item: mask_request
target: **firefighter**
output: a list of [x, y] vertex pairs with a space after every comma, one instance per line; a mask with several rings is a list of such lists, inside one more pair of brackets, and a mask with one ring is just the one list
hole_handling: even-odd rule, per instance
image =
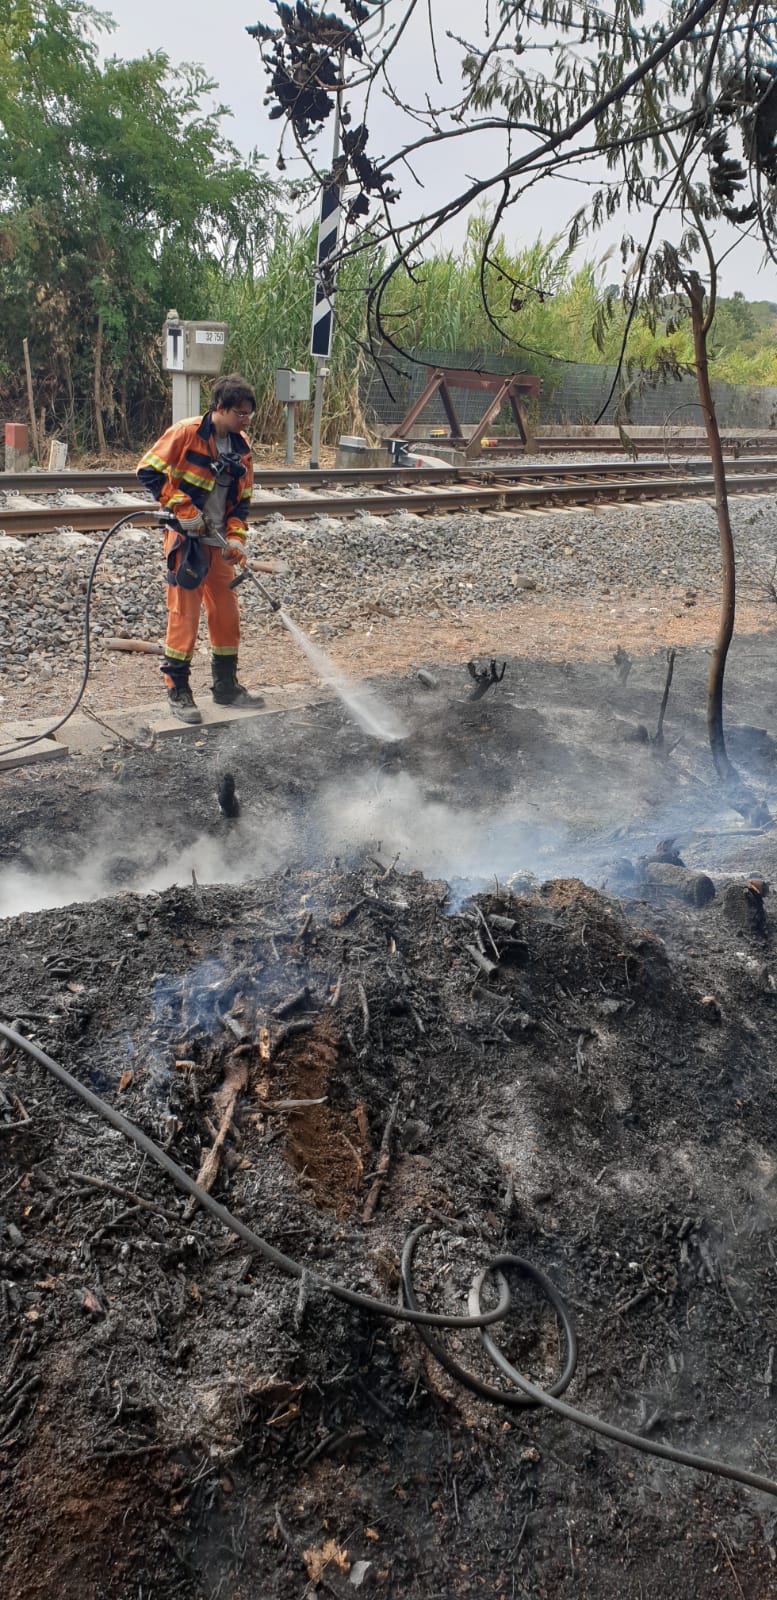
[[[249, 693], [238, 681], [237, 666], [240, 631], [237, 595], [230, 587], [238, 568], [245, 565], [246, 518], [252, 490], [253, 472], [251, 449], [244, 431], [255, 410], [255, 392], [239, 373], [220, 377], [212, 388], [210, 408], [203, 416], [174, 423], [143, 456], [136, 471], [141, 482], [167, 511], [173, 512], [181, 528], [165, 530], [167, 628], [161, 668], [172, 713], [184, 723], [201, 723], [202, 717], [191, 692], [190, 668], [196, 644], [201, 608], [204, 604], [212, 653], [212, 693], [216, 704], [243, 707], [262, 706], [263, 697]], [[223, 550], [214, 533], [227, 540]]]

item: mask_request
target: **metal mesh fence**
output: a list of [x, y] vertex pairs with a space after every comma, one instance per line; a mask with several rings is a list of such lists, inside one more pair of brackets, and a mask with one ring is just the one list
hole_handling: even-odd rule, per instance
[[[397, 426], [426, 383], [435, 366], [508, 373], [518, 370], [515, 358], [500, 357], [481, 351], [418, 350], [403, 358], [390, 351], [364, 374], [361, 396], [365, 420], [380, 433]], [[614, 424], [618, 391], [608, 403], [608, 395], [617, 375], [615, 367], [577, 364], [564, 367], [543, 389], [532, 418], [539, 425], [591, 425], [598, 419], [604, 424]], [[695, 379], [689, 376], [639, 388], [634, 384], [629, 395], [627, 421], [639, 426], [699, 427], [703, 425]], [[729, 428], [777, 429], [777, 387], [714, 384], [713, 393], [719, 425]], [[474, 426], [485, 409], [486, 397], [480, 393], [453, 389], [453, 399], [461, 424]], [[418, 426], [425, 432], [448, 425], [440, 397], [435, 395], [423, 412]], [[508, 405], [504, 407], [500, 418], [489, 424], [489, 432], [516, 430]]]

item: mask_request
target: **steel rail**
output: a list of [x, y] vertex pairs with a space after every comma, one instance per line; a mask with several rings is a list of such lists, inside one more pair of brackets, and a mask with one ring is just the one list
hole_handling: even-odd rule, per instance
[[[555, 453], [564, 454], [628, 454], [620, 440], [611, 438], [600, 440], [590, 436], [555, 436], [545, 435], [534, 439], [533, 452], [539, 454]], [[700, 454], [709, 458], [709, 448], [705, 438], [642, 438], [630, 436], [631, 448], [637, 455], [669, 455]], [[777, 442], [773, 433], [760, 435], [724, 436], [722, 441], [724, 454], [758, 456], [772, 452]], [[519, 454], [525, 451], [525, 445], [518, 436], [495, 436], [495, 443], [490, 446], [497, 454]], [[413, 438], [411, 446], [419, 450], [431, 450], [435, 444], [440, 447], [454, 443], [449, 437], [427, 438]], [[477, 459], [480, 463], [487, 459], [488, 448]]]
[[[626, 477], [644, 475], [645, 463], [626, 460], [616, 463], [592, 463], [588, 469], [583, 463], [489, 463], [482, 461], [464, 467], [450, 465], [421, 469], [385, 467], [320, 469], [296, 468], [264, 468], [255, 464], [254, 477], [256, 486], [282, 489], [290, 484], [306, 487], [325, 487], [333, 483], [395, 487], [402, 484], [418, 487], [431, 484], [469, 484], [489, 480], [544, 481], [550, 478], [574, 477], [576, 482], [586, 470], [599, 478], [613, 475]], [[0, 473], [0, 491], [31, 496], [67, 491], [92, 493], [133, 492], [142, 500], [149, 499], [133, 472], [88, 471], [46, 473]], [[694, 460], [660, 463], [662, 474], [703, 473], [708, 463], [698, 458]], [[726, 462], [726, 471], [732, 475], [753, 469], [751, 461], [734, 458]], [[758, 471], [777, 468], [777, 450], [773, 457], [758, 458]]]
[[[250, 522], [264, 522], [275, 516], [295, 520], [320, 516], [351, 516], [363, 513], [383, 515], [399, 511], [422, 513], [548, 509], [558, 506], [583, 506], [605, 502], [625, 504], [655, 499], [712, 498], [715, 490], [713, 477], [701, 475], [646, 477], [588, 475], [534, 483], [514, 482], [453, 485], [442, 489], [427, 489], [416, 477], [412, 491], [354, 494], [299, 495], [288, 499], [255, 497], [249, 513]], [[79, 531], [100, 531], [115, 512], [131, 509], [117, 504], [90, 507], [50, 506], [0, 509], [0, 529], [12, 534], [29, 536], [64, 527]], [[734, 494], [777, 494], [777, 471], [759, 472], [751, 470], [734, 474], [729, 487]]]

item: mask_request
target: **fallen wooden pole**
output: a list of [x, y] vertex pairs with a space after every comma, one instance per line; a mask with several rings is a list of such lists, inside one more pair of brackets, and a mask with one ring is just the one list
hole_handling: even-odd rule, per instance
[[164, 655], [164, 647], [161, 643], [127, 638], [109, 638], [103, 642], [108, 650], [159, 655]]

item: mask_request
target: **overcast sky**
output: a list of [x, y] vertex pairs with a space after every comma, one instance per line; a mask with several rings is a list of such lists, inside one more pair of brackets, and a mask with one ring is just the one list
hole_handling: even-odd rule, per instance
[[[175, 65], [186, 60], [200, 62], [218, 83], [218, 98], [231, 107], [232, 119], [226, 130], [243, 152], [256, 146], [267, 158], [270, 172], [274, 174], [280, 124], [269, 120], [263, 102], [266, 88], [257, 46], [244, 29], [257, 21], [273, 24], [274, 10], [267, 0], [228, 0], [216, 6], [209, 0], [96, 0], [97, 8], [113, 17], [117, 28], [103, 44], [103, 53], [129, 58], [160, 48]], [[474, 16], [483, 14], [477, 0], [432, 0], [434, 18], [441, 23], [437, 44], [447, 95], [436, 82], [432, 57], [425, 47], [427, 7], [419, 7], [417, 33], [409, 32], [401, 60], [402, 90], [407, 98], [422, 103], [427, 92], [434, 103], [451, 98], [462, 48], [445, 39], [445, 29], [472, 38]], [[420, 192], [405, 166], [395, 169], [408, 217], [426, 210], [431, 198], [438, 199], [442, 181], [450, 192], [459, 192], [469, 177], [502, 166], [505, 154], [501, 139], [481, 134], [477, 153], [466, 139], [452, 141], [424, 164], [415, 158], [412, 165], [427, 187]], [[585, 190], [573, 183], [549, 182], [532, 192], [530, 199], [508, 214], [503, 231], [509, 244], [532, 243], [540, 232], [546, 239], [563, 230], [564, 222], [585, 197]], [[762, 264], [762, 250], [747, 241], [723, 264], [720, 292], [731, 295], [738, 288], [749, 298], [777, 301], [777, 268]], [[401, 121], [385, 96], [375, 96], [369, 116], [372, 147], [381, 154], [393, 151], [403, 138], [411, 139], [424, 130]], [[594, 240], [588, 240], [580, 254], [595, 259], [619, 241], [624, 225], [616, 220]], [[606, 282], [619, 281], [619, 261], [614, 257], [602, 271]], [[460, 231], [447, 235], [445, 243], [455, 243]], [[294, 176], [294, 163], [289, 164], [286, 177]], [[634, 232], [633, 219], [626, 224]]]

